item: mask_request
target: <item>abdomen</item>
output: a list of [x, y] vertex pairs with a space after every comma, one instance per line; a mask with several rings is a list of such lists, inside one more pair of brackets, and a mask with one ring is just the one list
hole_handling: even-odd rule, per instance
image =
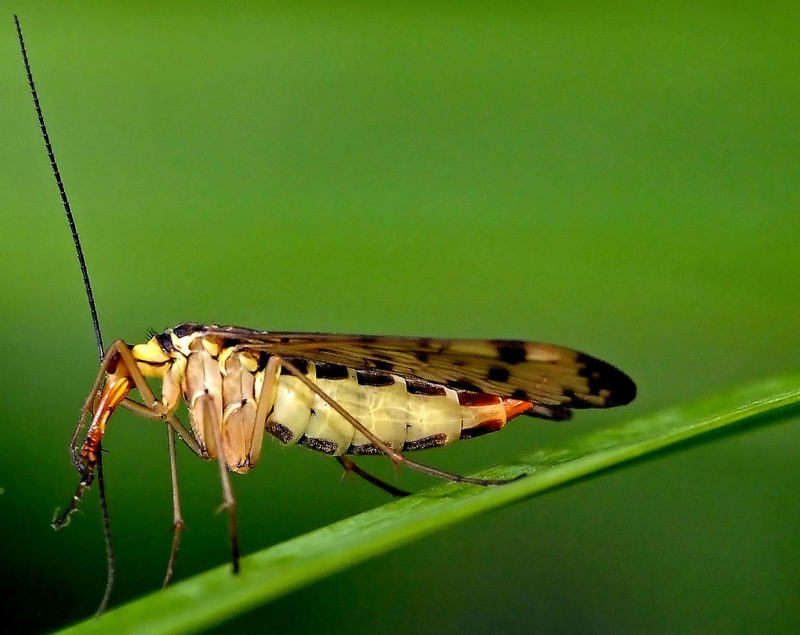
[[[376, 371], [357, 371], [339, 365], [294, 361], [308, 377], [379, 438], [396, 450], [410, 451], [446, 445], [460, 439], [476, 436], [501, 429], [508, 419], [529, 409], [530, 403], [456, 390], [440, 385]], [[297, 378], [285, 371], [279, 378], [275, 403], [267, 422], [267, 430], [285, 444], [299, 443], [328, 455], [355, 454], [377, 454], [382, 453], [320, 397], [312, 392]]]

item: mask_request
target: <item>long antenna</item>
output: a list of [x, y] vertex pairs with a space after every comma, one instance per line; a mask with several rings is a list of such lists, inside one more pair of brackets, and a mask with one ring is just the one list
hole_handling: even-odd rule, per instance
[[[29, 85], [46, 149], [62, 202], [77, 255], [92, 319], [100, 362], [104, 359], [105, 349], [90, 280], [78, 232], [49, 137], [32, 74], [18, 15], [14, 15], [14, 20]], [[105, 492], [102, 462], [102, 448], [98, 445], [98, 487], [107, 560], [107, 577], [105, 591], [96, 614], [103, 613], [108, 604], [113, 586], [115, 575], [115, 558], [107, 503]]]
[[44, 142], [65, 212], [76, 251], [93, 323], [99, 356], [101, 362], [104, 356], [104, 345], [92, 289], [84, 256], [80, 240], [67, 196], [46, 127], [36, 88], [34, 82], [18, 17], [14, 15], [15, 24], [24, 64], [38, 119]]

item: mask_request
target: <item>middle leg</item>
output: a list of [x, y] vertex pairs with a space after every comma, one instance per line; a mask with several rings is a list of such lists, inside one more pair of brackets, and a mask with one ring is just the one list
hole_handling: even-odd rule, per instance
[[336, 457], [338, 461], [346, 473], [351, 472], [355, 474], [391, 495], [395, 497], [404, 497], [411, 494], [404, 490], [398, 488], [366, 471], [350, 459], [341, 455]]

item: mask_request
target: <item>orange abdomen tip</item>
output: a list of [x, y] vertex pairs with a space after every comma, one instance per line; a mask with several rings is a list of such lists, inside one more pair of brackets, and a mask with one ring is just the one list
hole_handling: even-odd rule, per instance
[[503, 399], [503, 403], [506, 413], [506, 419], [509, 420], [528, 411], [533, 407], [533, 403], [515, 399]]

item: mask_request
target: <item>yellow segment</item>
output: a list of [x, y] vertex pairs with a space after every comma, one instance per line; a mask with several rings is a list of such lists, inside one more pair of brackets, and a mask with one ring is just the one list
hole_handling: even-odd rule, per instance
[[[292, 435], [285, 443], [290, 444], [296, 444], [306, 431], [311, 415], [311, 408], [316, 395], [298, 379], [287, 373], [281, 374], [278, 380], [273, 410], [268, 419], [267, 426], [274, 423], [279, 424], [290, 431]], [[316, 378], [316, 372], [313, 364], [309, 362], [307, 375], [313, 382]]]
[[431, 396], [408, 393], [408, 414], [406, 436], [406, 442], [412, 442], [435, 435], [446, 434], [446, 445], [460, 439], [462, 420], [461, 408], [456, 391], [445, 387], [445, 396]]
[[[397, 450], [402, 450], [406, 437], [406, 422], [408, 418], [408, 397], [405, 380], [400, 377], [394, 376], [394, 383], [387, 386], [368, 386], [364, 385], [359, 387], [363, 394], [364, 416], [359, 421], [385, 443]], [[352, 440], [353, 447], [372, 443], [361, 433], [356, 430]]]
[[[312, 407], [312, 415], [305, 433], [309, 439], [319, 440], [334, 444], [331, 452], [326, 452], [336, 456], [346, 453], [352, 441], [355, 431], [352, 425], [316, 394]], [[317, 379], [317, 385], [328, 395], [359, 421], [363, 421], [367, 413], [363, 391], [363, 387], [358, 385], [354, 369], [348, 369], [348, 377], [344, 379]]]

